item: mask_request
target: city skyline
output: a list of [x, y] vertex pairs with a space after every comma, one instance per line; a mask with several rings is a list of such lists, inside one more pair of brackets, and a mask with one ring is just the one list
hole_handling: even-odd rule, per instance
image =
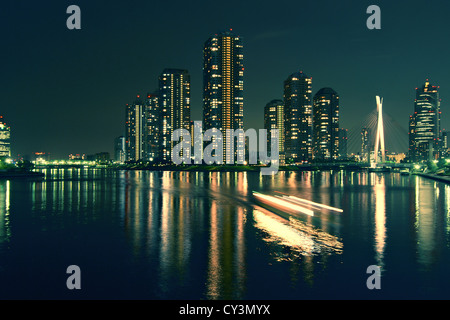
[[[442, 16], [446, 5], [420, 7], [419, 2], [412, 2], [406, 7], [381, 1], [382, 30], [368, 30], [365, 25], [367, 3], [338, 4], [326, 1], [326, 5], [299, 3], [291, 5], [293, 10], [279, 12], [281, 6], [270, 10], [263, 5], [255, 11], [253, 3], [243, 4], [239, 14], [233, 17], [231, 8], [218, 11], [217, 6], [195, 4], [190, 7], [187, 16], [190, 26], [180, 32], [178, 19], [160, 35], [156, 34], [157, 24], [163, 17], [157, 16], [146, 24], [142, 11], [150, 5], [144, 3], [131, 7], [120, 8], [113, 6], [104, 9], [102, 17], [91, 12], [99, 12], [101, 5], [79, 2], [82, 14], [82, 30], [72, 31], [65, 29], [65, 4], [30, 4], [24, 11], [16, 4], [6, 4], [6, 10], [10, 14], [1, 21], [4, 25], [6, 50], [3, 54], [8, 63], [4, 71], [12, 77], [3, 80], [2, 113], [12, 129], [11, 138], [13, 154], [29, 154], [40, 151], [51, 153], [56, 158], [63, 158], [72, 153], [94, 154], [105, 150], [113, 154], [114, 138], [123, 134], [123, 105], [139, 92], [144, 95], [157, 87], [155, 77], [165, 68], [186, 68], [191, 74], [192, 109], [191, 120], [202, 120], [202, 49], [204, 40], [213, 33], [230, 27], [243, 37], [245, 50], [244, 123], [246, 128], [263, 128], [264, 106], [269, 100], [283, 98], [282, 83], [290, 73], [301, 70], [313, 78], [313, 95], [322, 87], [331, 87], [338, 92], [342, 100], [340, 126], [352, 130], [352, 123], [363, 118], [376, 108], [374, 95], [384, 96], [384, 112], [391, 115], [407, 132], [412, 105], [413, 90], [426, 79], [441, 86], [443, 116], [441, 122], [444, 129], [449, 127], [445, 111], [445, 100], [450, 94], [450, 84], [445, 73], [447, 62], [445, 57], [450, 48], [440, 40], [441, 33], [430, 31], [446, 30], [441, 26], [445, 21]], [[410, 40], [425, 34], [437, 46], [424, 50], [413, 50]], [[127, 25], [117, 22], [122, 14], [137, 17]], [[269, 25], [261, 22], [277, 13], [284, 13]], [[38, 33], [30, 26], [40, 23], [44, 17], [49, 17]], [[323, 41], [325, 34], [331, 50], [314, 45]], [[408, 23], [423, 12], [423, 24]], [[11, 24], [11, 18], [25, 16], [23, 24]], [[177, 17], [182, 14], [182, 7], [173, 6], [172, 11]], [[17, 99], [19, 92], [25, 92], [31, 99]], [[159, 4], [158, 11], [170, 10], [163, 4]], [[213, 19], [207, 12], [221, 12]], [[323, 13], [323, 19], [317, 19], [319, 10]], [[423, 55], [434, 58], [423, 62]], [[26, 46], [20, 39], [30, 39]], [[58, 44], [50, 51], [53, 40]], [[287, 19], [297, 15], [303, 19]], [[340, 15], [347, 17], [341, 23]], [[308, 43], [306, 49], [299, 43]], [[39, 11], [39, 17], [32, 15]]]

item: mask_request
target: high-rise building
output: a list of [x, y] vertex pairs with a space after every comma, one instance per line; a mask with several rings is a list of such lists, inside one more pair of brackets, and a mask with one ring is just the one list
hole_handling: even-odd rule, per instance
[[145, 132], [144, 136], [145, 156], [145, 161], [156, 162], [160, 162], [162, 159], [162, 147], [161, 143], [162, 127], [162, 117], [161, 110], [159, 102], [159, 92], [147, 94], [147, 97], [145, 101]]
[[10, 142], [11, 132], [10, 128], [5, 122], [2, 115], [1, 117], [0, 115], [0, 157], [10, 157], [11, 155], [11, 146]]
[[[416, 88], [416, 97], [414, 103], [414, 113], [410, 122], [410, 130], [414, 128], [413, 133], [410, 132], [410, 159], [414, 161], [426, 160], [430, 158], [438, 158], [441, 145], [441, 132], [440, 123], [441, 113], [440, 109], [439, 86], [432, 86], [427, 78], [425, 83], [422, 87]], [[415, 124], [412, 128], [411, 124]]]
[[[234, 148], [232, 144], [234, 143], [235, 139], [227, 140], [226, 130], [243, 129], [243, 76], [244, 72], [243, 57], [243, 43], [242, 38], [234, 33], [230, 30], [213, 35], [204, 43], [203, 57], [203, 129], [206, 130], [215, 128], [221, 131], [223, 138], [223, 157], [224, 161], [229, 157], [235, 159], [236, 156], [244, 156], [245, 148]], [[244, 140], [244, 134], [239, 134], [236, 138]]]
[[444, 157], [448, 157], [449, 146], [448, 141], [448, 133], [446, 130], [442, 130], [441, 137], [441, 148], [442, 156]]
[[348, 157], [348, 129], [340, 128], [339, 131], [339, 146], [338, 159], [343, 160], [347, 159]]
[[414, 160], [415, 158], [415, 150], [416, 152], [415, 145], [415, 117], [412, 115], [410, 115], [409, 120], [409, 128], [408, 132], [409, 144], [408, 152], [410, 160]]
[[266, 104], [264, 111], [264, 127], [267, 131], [267, 147], [268, 155], [271, 156], [271, 130], [276, 129], [278, 130], [278, 138], [279, 158], [281, 163], [284, 163], [284, 104], [282, 100], [275, 99]]
[[136, 100], [131, 104], [126, 104], [126, 133], [125, 137], [126, 151], [126, 161], [139, 161], [144, 159], [144, 144], [145, 122], [145, 117], [144, 106], [143, 102], [138, 95]]
[[313, 156], [315, 159], [328, 160], [334, 160], [338, 159], [339, 153], [339, 95], [332, 88], [321, 88], [315, 95], [313, 101]]
[[126, 146], [125, 142], [125, 138], [124, 136], [120, 136], [116, 138], [114, 142], [114, 157], [115, 161], [122, 162], [124, 162], [126, 159], [125, 154], [126, 156], [126, 150], [125, 146]]
[[301, 71], [291, 74], [284, 82], [284, 99], [285, 121], [285, 152], [286, 162], [298, 163], [308, 161], [312, 158], [312, 78]]
[[190, 130], [190, 76], [187, 70], [179, 69], [164, 69], [159, 78], [159, 107], [161, 111], [162, 123], [161, 142], [162, 160], [166, 162], [171, 162], [171, 154], [173, 147], [177, 142], [171, 142], [173, 130], [182, 129]]
[[370, 131], [368, 128], [364, 127], [361, 131], [361, 161], [366, 162], [370, 162], [370, 154], [372, 143], [371, 145], [370, 135]]

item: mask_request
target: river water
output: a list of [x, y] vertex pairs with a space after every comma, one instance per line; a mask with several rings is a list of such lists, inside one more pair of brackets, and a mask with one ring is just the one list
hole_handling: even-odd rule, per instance
[[[0, 299], [365, 299], [448, 299], [450, 279], [450, 185], [419, 177], [398, 174], [336, 171], [302, 172], [280, 172], [272, 177], [253, 172], [175, 172], [119, 171], [103, 169], [48, 169], [43, 180], [14, 179], [0, 181]], [[339, 208], [344, 212], [316, 209], [313, 216], [302, 214], [286, 215], [261, 204], [253, 195], [254, 191], [269, 195], [286, 194]], [[66, 271], [71, 264], [79, 267], [81, 289], [68, 290], [66, 283], [71, 274]], [[367, 268], [372, 265], [380, 267], [379, 289], [369, 289]]]

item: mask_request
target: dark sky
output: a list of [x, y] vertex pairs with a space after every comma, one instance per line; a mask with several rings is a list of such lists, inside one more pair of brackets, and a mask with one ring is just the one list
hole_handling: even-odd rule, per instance
[[[442, 103], [442, 126], [450, 129], [450, 117], [447, 105], [450, 94], [450, 1], [335, 1], [302, 1], [241, 1], [81, 1], [17, 1], [3, 0], [0, 5], [1, 58], [0, 111], [12, 129], [13, 154], [30, 154], [37, 151], [51, 152], [55, 158], [66, 158], [71, 153], [113, 152], [113, 138], [123, 134], [125, 105], [137, 95], [156, 90], [158, 76], [164, 68], [187, 68], [191, 75], [192, 120], [202, 120], [202, 51], [205, 40], [218, 31], [229, 28], [244, 38], [244, 103], [245, 127], [258, 129], [263, 127], [263, 107], [269, 100], [283, 97], [283, 82], [291, 73], [301, 70], [313, 78], [313, 95], [322, 87], [333, 87], [341, 96], [341, 115], [340, 126], [350, 129], [358, 125], [376, 108], [375, 95], [383, 95], [385, 111], [406, 131], [409, 116], [413, 111], [414, 90], [428, 79], [440, 88]], [[366, 9], [372, 3], [381, 7], [381, 30], [368, 30]], [[68, 30], [66, 8], [74, 3], [81, 8], [81, 30]], [[394, 138], [406, 140], [407, 136]]]

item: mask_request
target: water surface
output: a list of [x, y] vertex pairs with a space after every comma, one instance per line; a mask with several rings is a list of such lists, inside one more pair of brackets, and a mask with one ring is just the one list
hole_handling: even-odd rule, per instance
[[[100, 169], [54, 169], [46, 171], [47, 177], [43, 180], [0, 180], [0, 299], [368, 299], [448, 299], [450, 256], [449, 246], [450, 220], [450, 186], [416, 176], [338, 171], [310, 172], [280, 172], [272, 177], [253, 173], [116, 171]], [[316, 209], [315, 215], [282, 216], [263, 207], [252, 195], [253, 191], [269, 194], [284, 193], [343, 209], [342, 213]], [[368, 290], [366, 268], [377, 264], [382, 270], [380, 290]], [[81, 270], [81, 290], [67, 290], [68, 265], [78, 265]]]

